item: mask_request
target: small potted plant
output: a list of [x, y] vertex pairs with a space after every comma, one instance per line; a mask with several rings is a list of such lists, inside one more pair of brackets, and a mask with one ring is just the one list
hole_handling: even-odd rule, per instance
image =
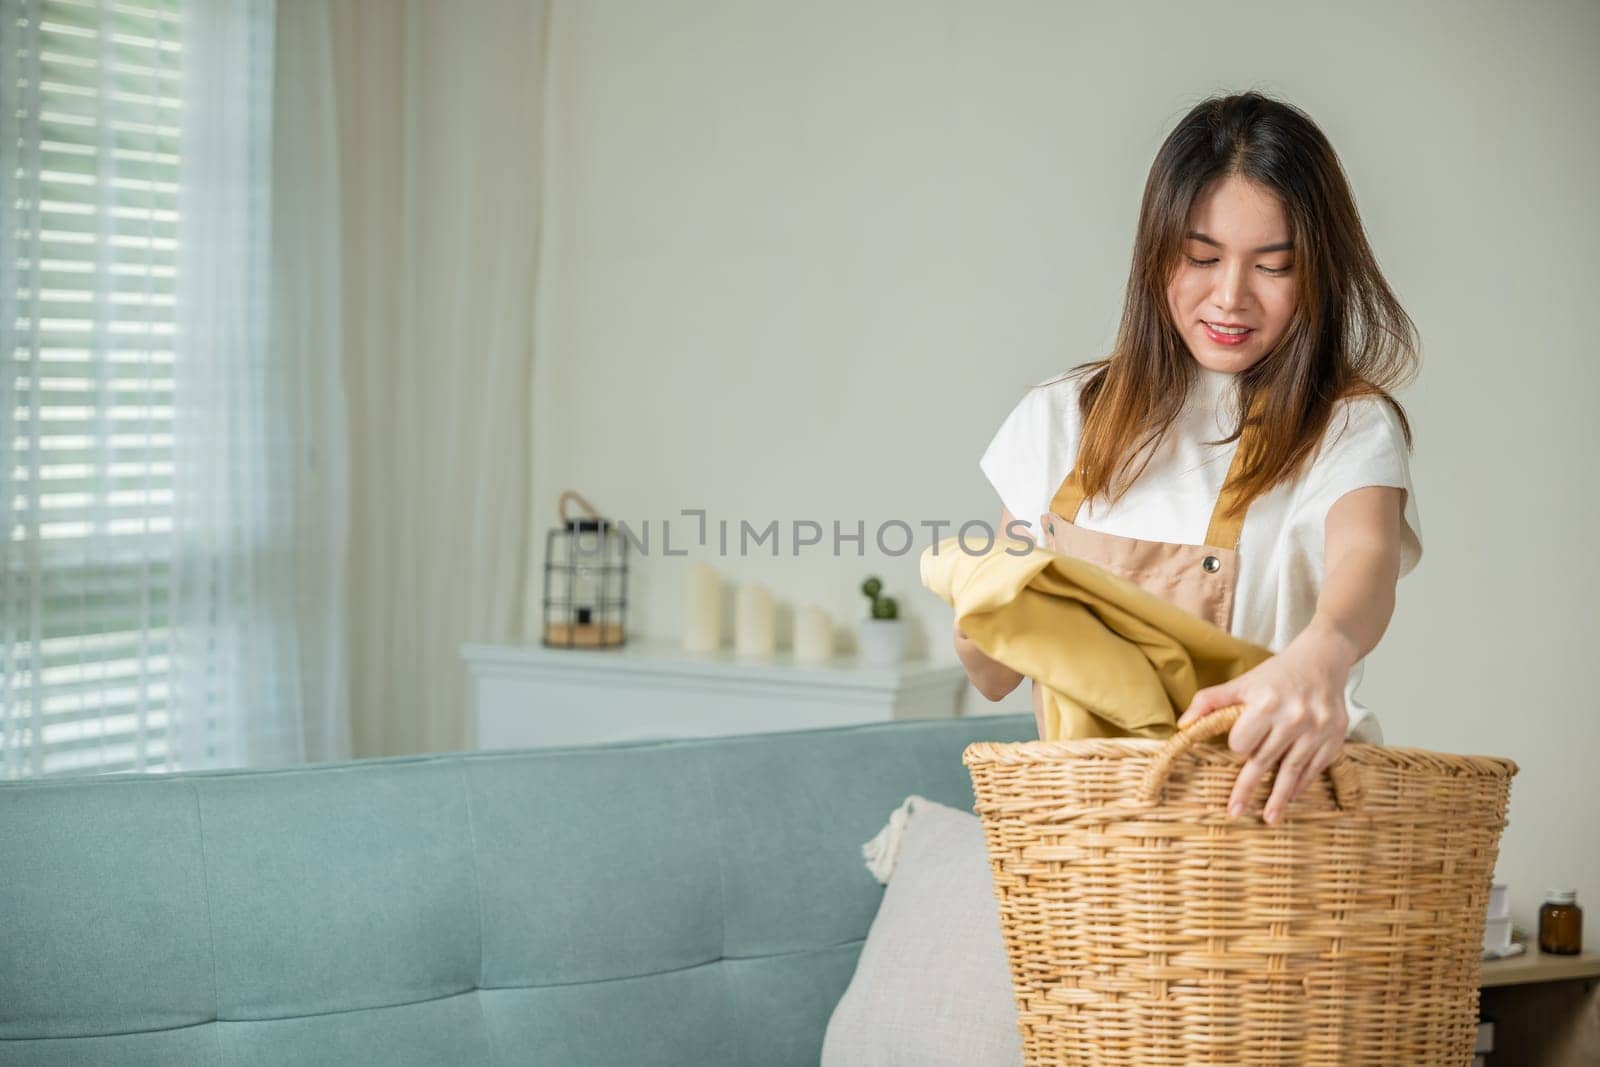
[[873, 575], [863, 582], [861, 591], [870, 600], [870, 615], [859, 623], [859, 653], [864, 664], [876, 667], [895, 667], [903, 659], [905, 644], [904, 622], [898, 616], [897, 604], [894, 598], [881, 595], [883, 586], [879, 578]]

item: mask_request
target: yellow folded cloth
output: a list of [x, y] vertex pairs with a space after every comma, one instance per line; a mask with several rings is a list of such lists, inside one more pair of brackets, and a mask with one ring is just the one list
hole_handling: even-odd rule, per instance
[[921, 582], [953, 608], [958, 625], [984, 654], [1036, 681], [1043, 691], [1042, 740], [1132, 736], [1162, 739], [1176, 733], [1176, 721], [1199, 690], [1231, 680], [1272, 656], [1266, 648], [1244, 641], [1095, 564], [1001, 536], [991, 550], [978, 555], [963, 549], [958, 538], [946, 538], [922, 553]]

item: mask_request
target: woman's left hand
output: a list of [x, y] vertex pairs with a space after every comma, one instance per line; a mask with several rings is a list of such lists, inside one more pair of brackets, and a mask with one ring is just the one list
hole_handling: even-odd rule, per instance
[[1240, 815], [1269, 768], [1278, 767], [1273, 788], [1264, 810], [1264, 821], [1274, 825], [1293, 800], [1338, 756], [1347, 736], [1348, 716], [1343, 693], [1353, 661], [1331, 641], [1318, 641], [1308, 632], [1275, 655], [1227, 683], [1200, 690], [1177, 722], [1182, 728], [1217, 709], [1240, 703], [1246, 705], [1229, 734], [1229, 749], [1250, 756], [1238, 775], [1229, 803], [1229, 815]]

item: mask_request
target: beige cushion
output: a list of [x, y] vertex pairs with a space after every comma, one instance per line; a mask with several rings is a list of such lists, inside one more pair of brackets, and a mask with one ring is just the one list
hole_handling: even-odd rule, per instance
[[982, 827], [976, 815], [913, 796], [898, 810], [880, 835], [864, 847], [871, 871], [888, 885], [863, 947], [853, 979], [829, 1020], [820, 1067], [1020, 1067], [1022, 1056], [1012, 984], [1004, 949]]

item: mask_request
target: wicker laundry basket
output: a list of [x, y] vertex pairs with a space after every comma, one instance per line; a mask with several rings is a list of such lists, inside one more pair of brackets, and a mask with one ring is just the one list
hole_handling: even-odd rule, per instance
[[1244, 758], [1221, 744], [1196, 744], [1225, 735], [1244, 708], [1238, 704], [1201, 718], [1168, 740], [1122, 739], [972, 744], [964, 751], [985, 833], [1027, 1066], [1045, 1065], [1401, 1065], [1470, 1064], [1475, 1039], [1483, 931], [1490, 887], [1516, 764], [1509, 759], [1450, 755], [1415, 749], [1351, 743], [1272, 827], [1259, 819], [1275, 778], [1269, 770], [1244, 816], [1228, 817], [1225, 809]]

